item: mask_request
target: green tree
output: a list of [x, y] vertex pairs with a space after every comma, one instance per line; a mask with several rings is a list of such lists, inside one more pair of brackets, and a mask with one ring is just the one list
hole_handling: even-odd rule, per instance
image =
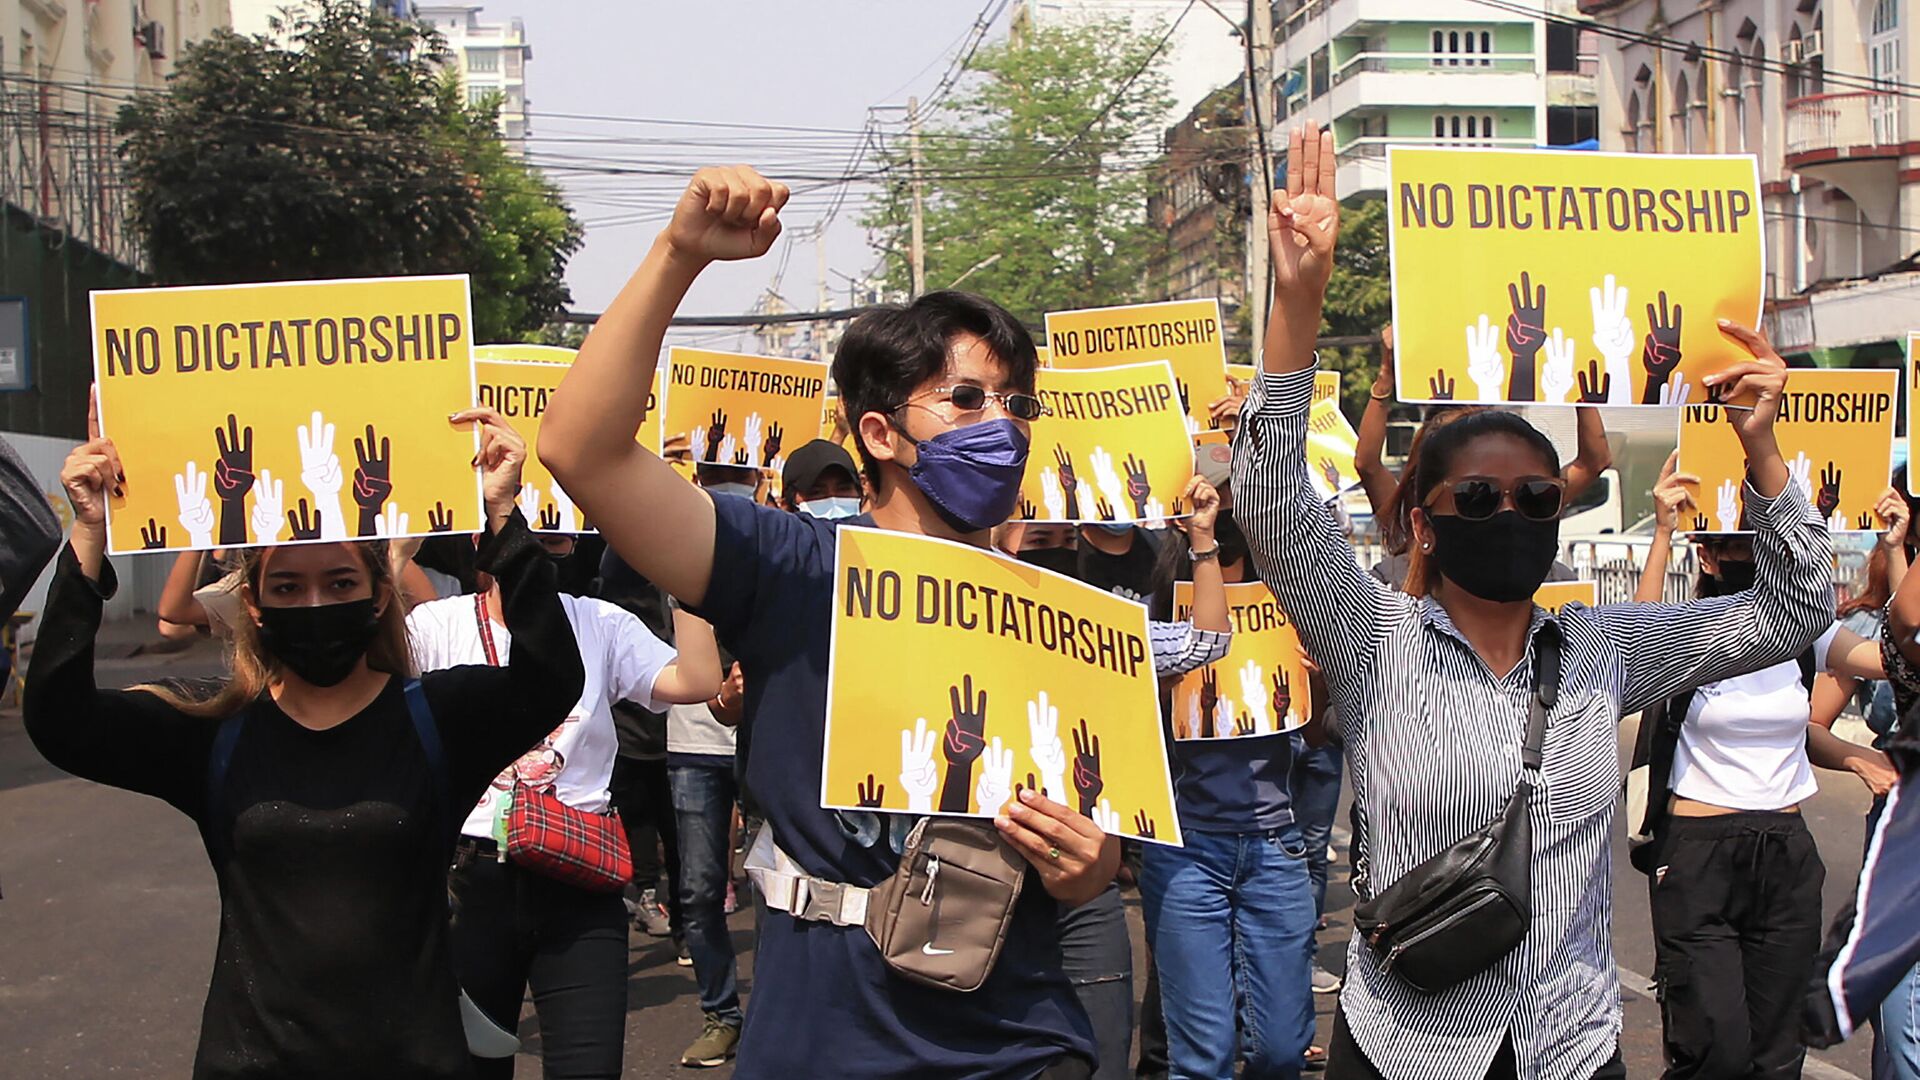
[[[1378, 198], [1358, 201], [1342, 207], [1339, 241], [1323, 310], [1322, 335], [1332, 337], [1374, 335], [1391, 319], [1391, 308], [1386, 203]], [[1378, 345], [1322, 349], [1321, 365], [1342, 371], [1341, 408], [1357, 426], [1381, 360]]]
[[[926, 288], [942, 288], [966, 275], [965, 287], [995, 298], [1028, 323], [1038, 324], [1047, 311], [1141, 300], [1148, 262], [1165, 242], [1143, 212], [1153, 180], [1158, 129], [1171, 105], [1159, 32], [1137, 33], [1120, 21], [1093, 21], [1082, 24], [1041, 25], [976, 52], [956, 89], [933, 110], [922, 131]], [[885, 160], [890, 182], [869, 206], [865, 221], [885, 255], [883, 281], [888, 290], [904, 292], [910, 288], [910, 162], [904, 138], [893, 143]]]
[[190, 284], [460, 272], [472, 272], [477, 338], [510, 341], [538, 329], [567, 298], [562, 278], [566, 258], [579, 244], [578, 228], [552, 188], [506, 152], [486, 107], [469, 108], [446, 87], [444, 42], [429, 28], [375, 12], [356, 0], [321, 0], [288, 16], [284, 44], [220, 31], [185, 50], [166, 93], [140, 94], [117, 119], [135, 215], [153, 272], [162, 283]]

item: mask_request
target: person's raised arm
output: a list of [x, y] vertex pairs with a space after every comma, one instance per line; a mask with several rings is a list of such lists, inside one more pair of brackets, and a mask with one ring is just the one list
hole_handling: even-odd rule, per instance
[[1754, 358], [1707, 377], [1705, 383], [1725, 387], [1729, 398], [1755, 395], [1754, 407], [1724, 409], [1744, 449], [1749, 468], [1744, 507], [1754, 530], [1755, 587], [1739, 593], [1681, 604], [1637, 603], [1604, 606], [1593, 610], [1605, 638], [1620, 650], [1625, 668], [1621, 712], [1630, 713], [1677, 692], [1780, 663], [1801, 653], [1833, 622], [1832, 548], [1827, 529], [1797, 486], [1792, 485], [1772, 430], [1789, 377], [1784, 362], [1762, 336], [1722, 321], [1722, 331], [1747, 346]]
[[1185, 501], [1195, 509], [1185, 528], [1191, 554], [1193, 605], [1186, 621], [1174, 623], [1150, 622], [1149, 631], [1156, 676], [1164, 679], [1178, 676], [1223, 659], [1231, 646], [1232, 630], [1214, 528], [1220, 506], [1218, 491], [1202, 477], [1193, 477], [1184, 494]]
[[674, 704], [694, 704], [707, 701], [719, 695], [724, 677], [718, 646], [712, 625], [676, 606], [673, 612], [676, 659], [661, 670], [654, 683], [653, 698], [659, 702]]
[[1693, 497], [1686, 483], [1698, 484], [1698, 478], [1693, 474], [1676, 474], [1678, 452], [1676, 448], [1665, 462], [1653, 492], [1656, 525], [1634, 599], [1642, 603], [1660, 602], [1663, 598], [1665, 581], [1675, 529], [1684, 512], [1693, 505]]
[[1276, 193], [1267, 225], [1274, 266], [1274, 302], [1262, 359], [1262, 371], [1235, 436], [1232, 485], [1236, 520], [1246, 534], [1254, 567], [1298, 628], [1305, 648], [1322, 664], [1337, 694], [1346, 679], [1365, 670], [1372, 652], [1375, 626], [1391, 594], [1386, 587], [1359, 568], [1352, 547], [1337, 530], [1331, 513], [1310, 482], [1306, 453], [1307, 422], [1313, 394], [1314, 344], [1332, 264], [1339, 220], [1332, 138], [1310, 123], [1290, 134], [1287, 188]]
[[161, 635], [170, 640], [193, 636], [210, 625], [209, 617], [195, 596], [204, 559], [210, 554], [202, 551], [185, 551], [176, 556], [156, 605], [156, 614]]
[[1392, 406], [1395, 396], [1395, 358], [1392, 327], [1390, 323], [1381, 330], [1382, 360], [1379, 372], [1370, 390], [1369, 399], [1358, 428], [1354, 462], [1361, 484], [1377, 522], [1387, 512], [1398, 489], [1398, 478], [1384, 464], [1383, 457]]
[[1572, 501], [1612, 465], [1612, 453], [1600, 409], [1592, 406], [1576, 406], [1576, 457], [1562, 468], [1562, 476], [1566, 483], [1565, 497]]
[[644, 418], [666, 329], [695, 278], [713, 261], [753, 258], [765, 254], [781, 231], [778, 215], [789, 190], [745, 166], [700, 169], [679, 200], [667, 229], [656, 239], [638, 269], [589, 334], [542, 418], [538, 455], [609, 544], [636, 571], [682, 601], [696, 605], [703, 601], [712, 572], [715, 528], [712, 499], [632, 438]]
[[1888, 586], [1889, 590], [1897, 590], [1903, 582], [1909, 566], [1906, 549], [1906, 542], [1910, 527], [1910, 508], [1903, 494], [1890, 486], [1883, 494], [1874, 509], [1882, 531], [1877, 543], [1886, 560]]
[[116, 592], [115, 574], [104, 558], [106, 493], [119, 490], [125, 479], [112, 443], [97, 436], [70, 453], [60, 477], [75, 515], [72, 536], [58, 560], [29, 668], [23, 702], [23, 726], [37, 750], [53, 765], [82, 778], [163, 798], [191, 815], [203, 807], [206, 764], [218, 721], [188, 715], [148, 692], [99, 690], [94, 674], [94, 647], [105, 601]]
[[[493, 577], [500, 587], [502, 620], [513, 638], [504, 666], [462, 666], [426, 673], [421, 679], [443, 732], [453, 782], [463, 787], [482, 785], [562, 722], [579, 701], [584, 686], [584, 667], [579, 647], [557, 589], [557, 568], [521, 515], [516, 500], [527, 449], [524, 440], [492, 409], [474, 409], [453, 415], [452, 423], [479, 423], [483, 440], [479, 455], [487, 532], [477, 553], [476, 566]], [[455, 794], [477, 800], [479, 790]]]
[[[1920, 634], [1920, 575], [1903, 573], [1897, 585], [1893, 585], [1894, 592], [1888, 607], [1883, 639], [1894, 647], [1911, 665], [1920, 665], [1920, 641], [1916, 641], [1916, 634]], [[1889, 584], [1893, 584], [1893, 551], [1888, 550]], [[1895, 500], [1904, 503], [1895, 492]], [[1903, 550], [1901, 564], [1905, 562]], [[1887, 505], [1883, 497], [1882, 506]]]

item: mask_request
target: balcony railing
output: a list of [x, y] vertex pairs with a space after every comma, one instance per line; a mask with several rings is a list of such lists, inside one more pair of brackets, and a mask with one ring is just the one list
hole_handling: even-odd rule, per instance
[[1891, 153], [1900, 145], [1900, 97], [1893, 92], [1870, 90], [1813, 95], [1790, 101], [1787, 106], [1787, 152], [1790, 156], [1825, 150], [1853, 151], [1885, 147]]
[[1354, 161], [1385, 158], [1388, 146], [1435, 148], [1491, 147], [1504, 148], [1533, 148], [1538, 145], [1535, 139], [1528, 137], [1435, 138], [1429, 137], [1367, 136], [1351, 140], [1336, 152], [1337, 162], [1344, 164]]
[[1336, 85], [1357, 74], [1386, 72], [1408, 74], [1428, 73], [1442, 75], [1503, 74], [1536, 74], [1540, 68], [1535, 54], [1424, 52], [1364, 52], [1354, 56], [1334, 71], [1332, 81]]

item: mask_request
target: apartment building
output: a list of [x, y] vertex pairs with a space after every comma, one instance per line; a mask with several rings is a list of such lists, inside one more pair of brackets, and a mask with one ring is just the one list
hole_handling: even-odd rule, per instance
[[502, 22], [484, 22], [480, 16], [482, 5], [414, 3], [413, 17], [434, 27], [446, 39], [456, 68], [472, 102], [491, 94], [501, 95], [500, 130], [509, 144], [522, 149], [529, 129], [526, 87], [526, 66], [532, 55], [522, 19], [515, 17]]
[[1163, 172], [1159, 190], [1148, 199], [1147, 218], [1166, 234], [1166, 248], [1149, 268], [1149, 294], [1168, 299], [1219, 299], [1227, 319], [1234, 317], [1244, 299], [1247, 220], [1252, 208], [1247, 176], [1244, 79], [1238, 79], [1207, 96], [1162, 136]]
[[1754, 154], [1760, 166], [1767, 254], [1768, 323], [1777, 344], [1831, 366], [1877, 366], [1898, 358], [1908, 329], [1920, 328], [1920, 273], [1915, 269], [1920, 243], [1920, 109], [1908, 70], [1916, 9], [1909, 0], [1616, 0], [1582, 0], [1582, 11], [1624, 38], [1605, 38], [1601, 56], [1602, 144], [1607, 149], [1654, 153], [1705, 152]]
[[[224, 0], [231, 10], [231, 29], [244, 36], [272, 35], [274, 21], [284, 21], [285, 14], [306, 9], [311, 0]], [[412, 0], [369, 0], [368, 6], [403, 19], [411, 18]]]
[[[1333, 129], [1338, 157], [1338, 187], [1343, 196], [1385, 194], [1388, 145], [1454, 145], [1518, 147], [1591, 145], [1599, 133], [1593, 38], [1576, 26], [1546, 21], [1468, 0], [1275, 0], [1276, 127], [1309, 118]], [[1541, 0], [1538, 9], [1574, 13], [1573, 0]]]

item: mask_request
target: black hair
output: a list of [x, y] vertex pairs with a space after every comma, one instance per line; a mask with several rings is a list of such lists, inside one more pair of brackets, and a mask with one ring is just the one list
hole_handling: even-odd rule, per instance
[[1431, 493], [1450, 472], [1454, 458], [1467, 446], [1482, 437], [1504, 435], [1523, 441], [1539, 453], [1548, 466], [1548, 474], [1560, 475], [1560, 463], [1557, 451], [1550, 439], [1517, 414], [1490, 409], [1466, 414], [1428, 431], [1414, 466], [1414, 506], [1425, 507]]
[[945, 370], [953, 337], [966, 332], [981, 338], [1007, 370], [1012, 388], [1029, 393], [1034, 389], [1038, 355], [1028, 329], [1008, 311], [992, 301], [970, 293], [946, 290], [925, 293], [908, 304], [873, 307], [852, 321], [839, 344], [831, 370], [863, 469], [877, 491], [881, 470], [859, 436], [860, 418], [870, 412], [893, 413], [916, 389]]

